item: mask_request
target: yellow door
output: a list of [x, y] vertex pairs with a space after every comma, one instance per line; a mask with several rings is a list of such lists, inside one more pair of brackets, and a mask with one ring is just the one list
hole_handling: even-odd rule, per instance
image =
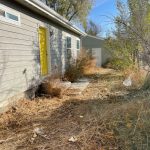
[[47, 53], [47, 42], [46, 29], [41, 27], [39, 29], [39, 38], [40, 52], [40, 57], [41, 71], [42, 76], [43, 75], [47, 75], [48, 73], [48, 68]]

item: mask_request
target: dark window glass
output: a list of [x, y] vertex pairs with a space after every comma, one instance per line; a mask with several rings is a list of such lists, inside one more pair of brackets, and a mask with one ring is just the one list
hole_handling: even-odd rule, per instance
[[80, 49], [80, 40], [77, 40], [77, 49]]
[[69, 48], [70, 50], [71, 46], [71, 37], [67, 37], [67, 48]]
[[18, 16], [11, 14], [7, 12], [6, 15], [6, 17], [10, 19], [15, 21], [19, 21]]

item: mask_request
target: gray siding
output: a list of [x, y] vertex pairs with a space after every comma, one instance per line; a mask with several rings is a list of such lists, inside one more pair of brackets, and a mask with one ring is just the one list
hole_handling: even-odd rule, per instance
[[[0, 21], [0, 107], [1, 107], [8, 104], [8, 103], [7, 99], [18, 94], [23, 92], [28, 89], [31, 85], [34, 79], [39, 77], [40, 69], [38, 66], [39, 64], [39, 51], [38, 38], [38, 34], [37, 30], [38, 28], [37, 23], [41, 24], [43, 25], [44, 24], [39, 21], [35, 22], [30, 21], [30, 23], [26, 21], [26, 18], [31, 19], [30, 17], [25, 15], [21, 13], [21, 26], [13, 25], [13, 24]], [[25, 69], [26, 71], [27, 72], [23, 73]], [[10, 6], [8, 5], [6, 4], [6, 6]]]
[[48, 58], [49, 62], [49, 73], [54, 74], [52, 73], [59, 72], [64, 72], [65, 66], [66, 49], [66, 45], [65, 41], [66, 33], [72, 37], [72, 51], [75, 56], [76, 54], [76, 38], [79, 36], [44, 18], [25, 8], [18, 4], [14, 3], [10, 0], [6, 1], [0, 0], [0, 3], [20, 13], [21, 17], [21, 26], [13, 25], [13, 24], [0, 21], [0, 108], [9, 103], [8, 99], [21, 93], [27, 90], [31, 87], [41, 78], [40, 73], [40, 54], [38, 38], [38, 30], [39, 26], [46, 27], [49, 35], [49, 31], [53, 31], [53, 35], [48, 37], [48, 46], [49, 54]]
[[101, 63], [102, 65], [106, 63], [110, 57], [109, 53], [104, 47], [104, 40], [102, 39], [96, 38], [89, 36], [85, 36], [87, 37], [83, 37], [82, 40], [82, 45], [83, 49], [90, 51], [92, 54], [92, 49], [97, 48], [101, 49]]
[[72, 40], [71, 39], [72, 43], [71, 41], [71, 47], [72, 57], [76, 59], [77, 55], [77, 46], [76, 48], [77, 42], [77, 38], [79, 38], [78, 36], [70, 32], [63, 31], [62, 29], [57, 28], [53, 26], [50, 26], [50, 30], [52, 30], [55, 34], [50, 37], [50, 41], [51, 45], [50, 43], [51, 57], [51, 63], [52, 73], [61, 73], [63, 74], [66, 67], [66, 58], [67, 60], [66, 56], [67, 54], [66, 41], [66, 37], [69, 36], [70, 36]]

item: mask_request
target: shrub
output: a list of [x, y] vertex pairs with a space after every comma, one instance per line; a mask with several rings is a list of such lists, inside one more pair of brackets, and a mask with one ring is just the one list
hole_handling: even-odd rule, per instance
[[118, 58], [115, 58], [110, 60], [103, 66], [117, 70], [123, 70], [129, 67], [132, 63], [131, 64], [130, 60], [126, 60]]
[[66, 70], [64, 77], [67, 81], [74, 82], [79, 78], [82, 76], [82, 70], [79, 70], [78, 66], [75, 64], [70, 64]]
[[64, 78], [69, 81], [71, 82], [75, 82], [76, 81], [80, 78], [84, 76], [84, 73], [85, 69], [90, 68], [88, 67], [93, 65], [92, 59], [93, 61], [92, 55], [91, 57], [90, 53], [86, 52], [85, 50], [81, 50], [80, 54], [78, 56], [77, 60], [74, 61], [69, 64], [64, 75]]
[[36, 96], [40, 96], [41, 98], [41, 96], [48, 97], [61, 97], [62, 95], [63, 88], [62, 88], [60, 84], [60, 79], [58, 78], [48, 77], [40, 84], [36, 93]]
[[136, 88], [141, 88], [143, 86], [144, 80], [146, 76], [146, 72], [147, 73], [145, 70], [141, 69], [140, 69], [134, 66], [131, 66], [127, 68], [128, 69], [123, 70], [123, 76], [126, 78], [130, 76], [132, 80], [132, 86]]
[[147, 73], [144, 80], [142, 88], [144, 90], [149, 90], [150, 88], [150, 72], [147, 72]]

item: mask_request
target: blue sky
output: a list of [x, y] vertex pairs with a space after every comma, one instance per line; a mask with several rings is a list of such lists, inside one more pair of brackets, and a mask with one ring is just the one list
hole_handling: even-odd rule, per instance
[[95, 5], [91, 11], [88, 18], [92, 20], [98, 24], [100, 24], [100, 25], [102, 29], [102, 34], [100, 35], [105, 36], [108, 31], [112, 29], [110, 28], [114, 28], [114, 24], [112, 23], [111, 19], [110, 19], [107, 17], [105, 16], [113, 17], [111, 16], [115, 16], [117, 15], [116, 4], [116, 0], [96, 0]]
[[102, 29], [102, 36], [105, 36], [108, 31], [112, 29], [110, 28], [114, 28], [114, 24], [112, 23], [111, 19], [110, 19], [107, 17], [105, 16], [113, 17], [111, 16], [115, 16], [117, 15], [116, 4], [116, 0], [96, 0], [95, 5], [91, 11], [88, 18], [92, 20], [98, 24], [100, 24], [100, 25]]

